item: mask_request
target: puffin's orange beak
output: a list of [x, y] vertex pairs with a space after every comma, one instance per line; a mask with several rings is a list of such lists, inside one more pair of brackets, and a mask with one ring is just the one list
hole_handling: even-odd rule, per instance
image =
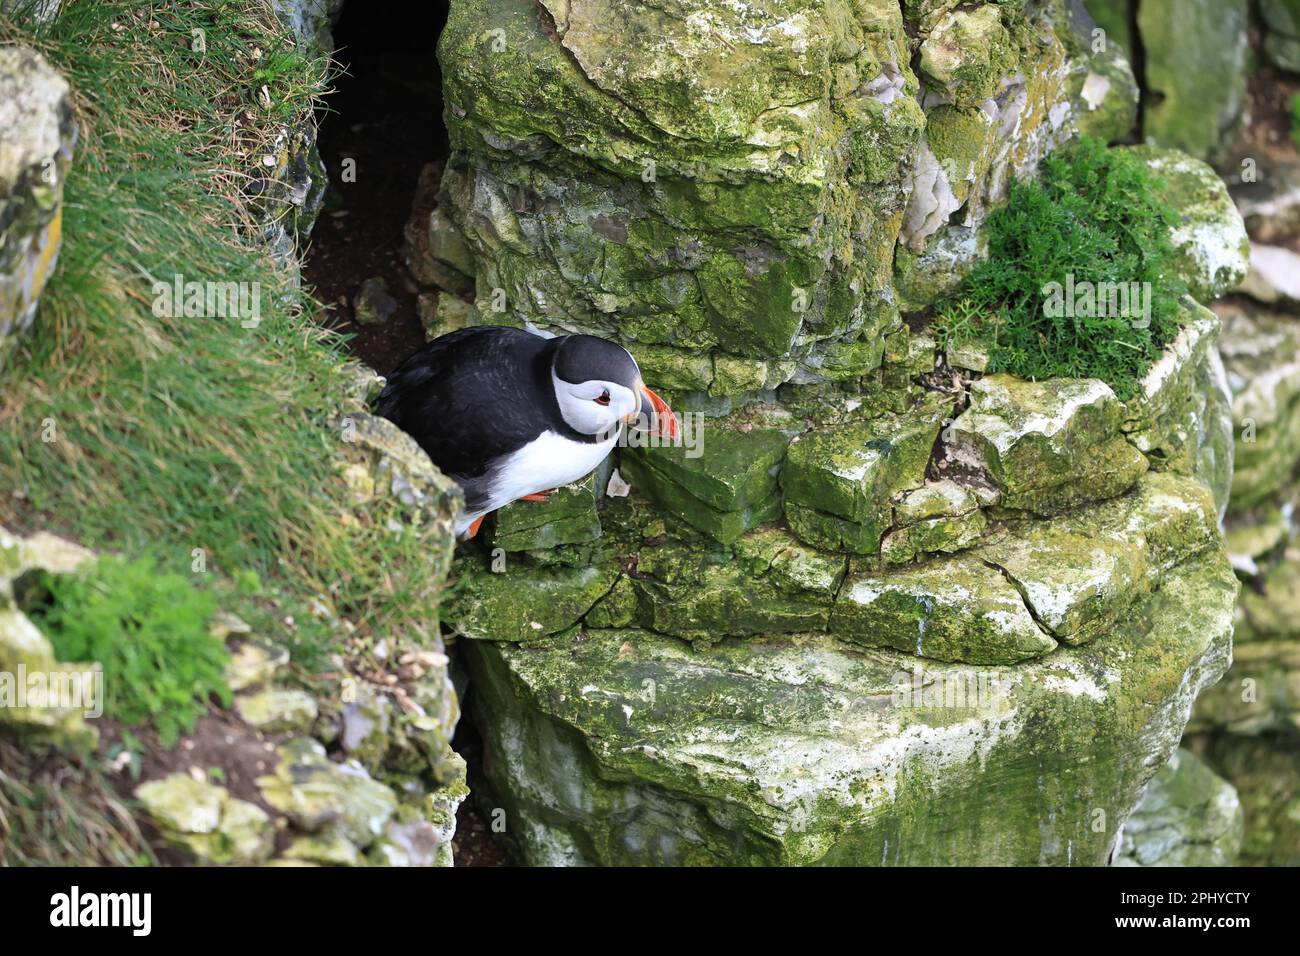
[[648, 398], [655, 414], [655, 427], [658, 434], [670, 440], [675, 440], [679, 437], [680, 431], [679, 425], [675, 416], [668, 404], [654, 392], [642, 383], [640, 387], [642, 393]]

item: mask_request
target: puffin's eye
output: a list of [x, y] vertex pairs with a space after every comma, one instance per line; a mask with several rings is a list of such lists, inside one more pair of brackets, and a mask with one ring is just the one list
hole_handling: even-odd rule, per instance
[[608, 406], [611, 400], [609, 390], [604, 390], [600, 396], [594, 399], [595, 402], [604, 406]]

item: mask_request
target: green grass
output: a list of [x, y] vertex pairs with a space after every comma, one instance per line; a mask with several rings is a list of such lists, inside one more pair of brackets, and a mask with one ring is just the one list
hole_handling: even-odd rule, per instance
[[157, 860], [127, 808], [113, 790], [94, 760], [63, 754], [32, 752], [10, 737], [0, 734], [0, 863], [17, 866], [135, 866], [156, 865]]
[[[308, 609], [326, 607], [376, 630], [427, 621], [435, 587], [422, 579], [415, 540], [360, 519], [338, 474], [340, 432], [330, 424], [343, 398], [342, 341], [312, 321], [316, 306], [270, 258], [244, 194], [281, 120], [311, 108], [327, 87], [327, 65], [298, 54], [292, 40], [260, 0], [140, 3], [117, 0], [67, 0], [57, 21], [39, 28], [0, 17], [0, 42], [26, 42], [38, 48], [73, 86], [82, 136], [66, 186], [62, 254], [42, 301], [36, 327], [0, 370], [0, 522], [22, 530], [48, 527], [102, 550], [157, 554], [161, 569], [188, 575], [198, 553], [209, 576], [260, 581], [262, 587], [233, 589], [233, 610], [291, 648], [296, 663], [318, 671], [330, 666], [343, 639], [337, 620]], [[262, 322], [248, 330], [236, 319], [158, 317], [152, 310], [154, 280], [167, 282], [178, 272], [188, 280], [260, 283]], [[195, 29], [204, 31], [205, 53], [190, 52]]]
[[[1059, 150], [1044, 161], [1039, 181], [1013, 181], [1007, 202], [988, 218], [989, 258], [974, 267], [955, 296], [937, 306], [935, 329], [943, 346], [974, 341], [990, 348], [991, 369], [1033, 380], [1056, 377], [1090, 377], [1105, 380], [1122, 400], [1135, 394], [1138, 381], [1178, 332], [1178, 299], [1186, 290], [1173, 276], [1174, 251], [1169, 236], [1175, 213], [1158, 198], [1161, 182], [1138, 157], [1125, 150], [1109, 150], [1098, 140], [1085, 139]], [[1050, 316], [1044, 286], [1055, 281], [1064, 285], [1072, 272], [1075, 283], [1151, 283], [1151, 316], [1146, 327], [1126, 316]]]
[[1291, 138], [1296, 145], [1300, 148], [1300, 92], [1291, 99], [1290, 116]]
[[214, 592], [195, 586], [192, 576], [160, 570], [150, 556], [129, 560], [108, 556], [81, 574], [41, 576], [42, 600], [26, 608], [30, 617], [50, 639], [60, 661], [99, 661], [103, 668], [105, 692], [104, 715], [134, 727], [151, 724], [165, 747], [173, 746], [181, 734], [190, 732], [214, 695], [228, 708], [231, 695], [222, 675], [228, 658], [223, 644], [207, 632], [207, 624], [218, 607]]

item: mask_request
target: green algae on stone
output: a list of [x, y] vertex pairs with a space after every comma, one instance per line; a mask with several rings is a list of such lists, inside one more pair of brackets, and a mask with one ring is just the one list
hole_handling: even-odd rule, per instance
[[972, 491], [949, 480], [928, 483], [920, 488], [903, 494], [894, 507], [895, 528], [886, 535], [882, 542], [882, 556], [891, 563], [904, 563], [924, 553], [952, 553], [969, 547], [981, 538], [987, 526], [987, 520], [980, 510], [978, 497]]
[[345, 754], [361, 762], [368, 770], [375, 772], [380, 768], [390, 747], [390, 728], [393, 721], [391, 705], [387, 697], [379, 693], [367, 682], [358, 682], [352, 693], [346, 695], [340, 716], [338, 742]]
[[1216, 736], [1208, 740], [1201, 756], [1214, 771], [1232, 783], [1241, 801], [1245, 819], [1245, 830], [1238, 864], [1245, 865], [1296, 866], [1300, 861], [1300, 777], [1295, 770], [1300, 764], [1300, 742], [1293, 733], [1271, 737]]
[[965, 514], [924, 519], [906, 527], [898, 528], [886, 534], [881, 543], [881, 555], [890, 563], [905, 563], [923, 554], [938, 553], [954, 553], [970, 547], [980, 540], [987, 526], [987, 520], [980, 510], [976, 509]]
[[785, 518], [791, 529], [800, 539], [817, 548], [865, 555], [877, 553], [887, 525], [883, 518], [870, 519], [865, 522], [856, 522], [797, 504], [787, 500], [783, 507]]
[[960, 10], [949, 13], [935, 24], [922, 44], [920, 65], [923, 73], [958, 103], [974, 106], [992, 96], [1003, 76], [1011, 70], [1014, 60], [1011, 37], [1002, 23], [999, 4], [986, 4], [973, 10]]
[[987, 257], [987, 235], [980, 230], [958, 225], [947, 228], [924, 252], [918, 253], [902, 245], [897, 248], [894, 266], [894, 282], [901, 309], [906, 312], [920, 311], [944, 298], [959, 287], [976, 262]]
[[9, 352], [15, 336], [29, 328], [35, 318], [40, 296], [57, 263], [61, 246], [63, 193], [79, 130], [73, 115], [71, 91], [65, 79], [35, 50], [17, 45], [0, 48], [0, 128], [4, 128], [4, 149], [0, 156], [0, 214], [4, 241], [0, 243], [0, 360]]
[[283, 859], [300, 861], [313, 864], [340, 866], [364, 866], [364, 859], [358, 849], [339, 833], [332, 831], [322, 835], [310, 835], [297, 837], [286, 847], [282, 855]]
[[362, 850], [380, 837], [397, 806], [397, 799], [392, 790], [373, 778], [355, 761], [336, 763], [329, 760], [321, 744], [309, 738], [297, 738], [278, 747], [279, 763], [274, 773], [258, 777], [256, 783], [267, 803], [290, 818], [296, 826], [309, 833], [336, 833]]
[[1249, 57], [1247, 0], [1144, 0], [1137, 6], [1137, 21], [1144, 53], [1147, 94], [1144, 106], [1143, 126], [1145, 135], [1159, 145], [1179, 148], [1201, 159], [1213, 159], [1229, 143], [1247, 100], [1247, 70]]
[[289, 652], [283, 647], [274, 643], [250, 637], [243, 640], [237, 649], [232, 651], [224, 673], [224, 680], [231, 691], [236, 692], [268, 684], [289, 662]]
[[[815, 4], [796, 0], [756, 13], [715, 7], [706, 29], [698, 18], [603, 0], [547, 5], [542, 14], [523, 0], [468, 0], [453, 8], [440, 43], [454, 156], [443, 179], [443, 195], [475, 255], [480, 301], [500, 288], [510, 314], [555, 326], [644, 342], [711, 348], [760, 360], [788, 351], [803, 324], [834, 334], [855, 322], [865, 295], [884, 286], [870, 259], [852, 251], [872, 244], [871, 236], [857, 236], [851, 178], [900, 180], [901, 164], [920, 125], [900, 11], [885, 5]], [[522, 188], [538, 199], [521, 207], [508, 198]], [[860, 91], [869, 81], [889, 77], [879, 90]], [[856, 294], [837, 295], [857, 281]]]
[[[1127, 9], [1117, 11], [1109, 0], [1084, 6], [1074, 0], [1059, 0], [1069, 32], [1068, 43], [1078, 51], [1086, 51], [1086, 55], [1071, 61], [1071, 88], [1076, 124], [1081, 134], [1101, 138], [1111, 142], [1126, 138], [1135, 126], [1139, 111], [1140, 89], [1127, 53], [1132, 49]], [[1057, 24], [1059, 30], [1061, 19], [1058, 15]]]
[[652, 499], [663, 511], [682, 519], [722, 544], [731, 544], [747, 531], [780, 515], [780, 502], [776, 474], [789, 439], [780, 429], [753, 425], [736, 419], [706, 423], [697, 447], [671, 445], [624, 448], [619, 460], [620, 474], [638, 490]]
[[934, 660], [989, 665], [1010, 664], [1048, 654], [1058, 643], [1042, 631], [1029, 612], [1019, 591], [996, 570], [977, 560], [961, 557], [929, 561], [917, 566], [881, 574], [868, 569], [854, 569], [847, 579], [831, 614], [830, 632], [840, 639], [870, 647], [888, 647]]
[[614, 565], [594, 565], [582, 567], [534, 567], [518, 562], [507, 562], [505, 570], [493, 571], [476, 566], [475, 558], [467, 557], [458, 560], [455, 569], [462, 583], [452, 594], [443, 615], [445, 619], [460, 635], [477, 640], [524, 642], [540, 640], [562, 632], [577, 624], [613, 587], [622, 572]]
[[805, 433], [791, 443], [781, 475], [781, 485], [786, 501], [861, 524], [883, 521], [888, 516], [888, 502], [897, 492], [920, 486], [944, 415], [952, 410], [947, 398], [934, 392], [908, 413], [828, 425]]
[[1224, 181], [1209, 164], [1178, 150], [1145, 145], [1123, 148], [1140, 157], [1159, 177], [1163, 184], [1158, 194], [1175, 212], [1177, 220], [1171, 237], [1176, 251], [1175, 270], [1194, 297], [1204, 303], [1235, 290], [1246, 277], [1250, 258], [1250, 241], [1243, 221]]
[[1153, 777], [1141, 802], [1125, 823], [1114, 866], [1233, 866], [1242, 844], [1244, 821], [1240, 799], [1233, 786], [1216, 774], [1188, 749], [1180, 748], [1166, 766]]
[[303, 733], [309, 730], [318, 716], [318, 709], [314, 696], [304, 691], [291, 688], [271, 688], [237, 696], [235, 700], [236, 710], [244, 721], [259, 732], [271, 734], [285, 732]]
[[1226, 512], [1233, 479], [1234, 464], [1232, 394], [1216, 345], [1220, 330], [1218, 317], [1186, 296], [1183, 300], [1184, 316], [1179, 334], [1138, 385], [1137, 394], [1126, 403], [1124, 429], [1129, 441], [1145, 454], [1154, 468], [1198, 477], [1213, 491], [1220, 516]]
[[147, 819], [156, 827], [166, 843], [183, 851], [201, 863], [217, 865], [254, 865], [265, 861], [274, 851], [275, 830], [270, 817], [257, 805], [231, 797], [224, 787], [195, 779], [188, 774], [176, 773], [165, 778], [144, 783], [137, 788], [135, 794]]
[[706, 504], [720, 511], [734, 511], [760, 504], [778, 493], [776, 471], [784, 458], [789, 437], [776, 428], [754, 427], [748, 424], [709, 421], [704, 426], [698, 447], [694, 448], [668, 444], [627, 449], [620, 460], [636, 459], [646, 464], [642, 472], [659, 475]]
[[987, 474], [1002, 492], [1002, 506], [1048, 515], [1124, 493], [1147, 468], [1146, 458], [1120, 435], [1123, 407], [1106, 384], [1096, 380], [1053, 379], [1035, 384], [1001, 374], [980, 379], [970, 385], [970, 406], [946, 429], [944, 437], [950, 459]]
[[825, 630], [831, 607], [847, 564], [843, 556], [812, 551], [780, 529], [770, 528], [749, 533], [737, 542], [732, 552], [693, 548], [676, 542], [641, 550], [632, 586], [639, 597], [638, 621], [649, 629], [694, 641], [713, 642], [729, 636], [781, 634]]
[[1082, 644], [1104, 634], [1135, 599], [1148, 590], [1147, 568], [1139, 548], [1122, 540], [1072, 532], [1058, 532], [1050, 528], [1017, 529], [1007, 541], [980, 549], [975, 555], [1003, 572], [1021, 594], [1035, 619], [1055, 637], [1069, 644]]
[[1097, 642], [1014, 667], [992, 669], [934, 663], [921, 668], [910, 654], [849, 647], [827, 635], [729, 642], [704, 649], [641, 631], [593, 631], [547, 648], [474, 643], [464, 647], [477, 694], [474, 717], [484, 736], [486, 776], [474, 785], [482, 806], [506, 813], [506, 838], [520, 861], [531, 864], [812, 865], [1104, 864], [1121, 825], [1156, 769], [1171, 757], [1196, 692], [1219, 677], [1227, 665], [1235, 585], [1221, 555], [1181, 565], [1160, 589]]
[[[12, 534], [0, 525], [0, 726], [31, 743], [79, 752], [93, 751], [99, 732], [86, 721], [84, 711], [94, 706], [94, 687], [99, 685], [102, 702], [103, 675], [98, 664], [79, 664], [59, 662], [49, 638], [18, 608], [14, 588], [16, 580], [30, 572], [71, 573], [94, 561], [94, 552], [44, 531], [24, 537]], [[74, 693], [79, 690], [84, 707], [69, 707], [43, 699], [44, 693], [56, 691], [55, 681], [65, 681], [64, 687]], [[33, 685], [32, 679], [40, 679], [40, 685]]]
[[1300, 458], [1300, 361], [1294, 358], [1300, 348], [1300, 330], [1290, 317], [1261, 308], [1223, 305], [1217, 306], [1224, 319], [1224, 333], [1221, 347], [1229, 385], [1233, 391], [1232, 414], [1238, 439], [1235, 449], [1236, 458], [1232, 479], [1231, 510], [1241, 512], [1265, 502], [1287, 484]]
[[548, 549], [567, 544], [579, 544], [597, 540], [602, 532], [596, 506], [601, 494], [598, 484], [598, 472], [593, 472], [578, 481], [551, 491], [546, 502], [518, 501], [503, 506], [495, 512], [492, 546], [510, 552]]
[[1165, 472], [1148, 472], [1134, 486], [1129, 494], [1059, 518], [1053, 524], [1062, 531], [1093, 537], [1105, 537], [1131, 545], [1140, 551], [1148, 579], [1154, 584], [1174, 567], [1203, 552], [1218, 551], [1222, 542], [1213, 495], [1203, 482], [1191, 477]]

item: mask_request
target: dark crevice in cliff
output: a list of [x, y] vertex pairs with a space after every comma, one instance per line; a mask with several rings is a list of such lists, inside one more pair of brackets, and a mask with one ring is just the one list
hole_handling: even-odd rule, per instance
[[[378, 16], [374, 8], [362, 3], [347, 3], [334, 30], [336, 58], [346, 72], [337, 77], [320, 118], [319, 147], [330, 179], [324, 210], [314, 230], [304, 270], [306, 280], [327, 308], [327, 324], [351, 336], [350, 347], [361, 359], [384, 375], [425, 342], [417, 307], [417, 288], [403, 260], [403, 228], [409, 218], [422, 169], [429, 163], [439, 163], [450, 152], [442, 117], [441, 77], [436, 58], [436, 43], [447, 18], [447, 0], [436, 1], [406, 8], [401, 18]], [[387, 319], [367, 326], [357, 322], [355, 301], [364, 282], [379, 278], [386, 293], [375, 297]]]
[[992, 561], [982, 558], [980, 562], [990, 569], [997, 572], [1014, 588], [1019, 595], [1023, 605], [1033, 621], [1046, 636], [1056, 641], [1059, 649], [1060, 640], [1050, 627], [1042, 620], [1030, 599], [1025, 587], [1018, 579], [1005, 568]]
[[1152, 94], [1147, 87], [1145, 48], [1139, 27], [1139, 7], [1142, 0], [1133, 0], [1128, 7], [1128, 24], [1132, 49], [1127, 51], [1132, 71], [1138, 88], [1141, 94], [1139, 98], [1134, 133], [1137, 143], [1145, 142], [1144, 129], [1145, 112], [1150, 97], [1162, 98], [1157, 94]]

